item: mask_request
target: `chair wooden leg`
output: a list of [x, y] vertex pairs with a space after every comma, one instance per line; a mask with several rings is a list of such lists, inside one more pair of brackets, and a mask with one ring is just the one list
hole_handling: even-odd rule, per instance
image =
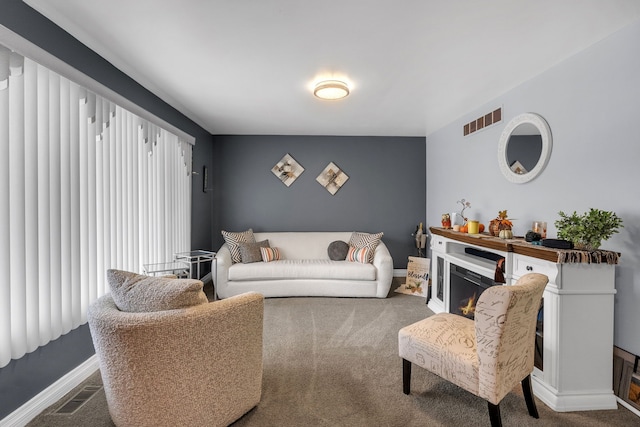
[[529, 375], [523, 379], [521, 383], [524, 396], [525, 400], [530, 416], [534, 417], [534, 418], [538, 419], [539, 417], [533, 394], [531, 379], [531, 375]]
[[488, 405], [489, 413], [491, 424], [492, 427], [502, 427], [502, 425], [499, 404], [495, 405], [487, 401]]
[[403, 358], [403, 393], [407, 395], [410, 394], [411, 366], [412, 368], [411, 362]]

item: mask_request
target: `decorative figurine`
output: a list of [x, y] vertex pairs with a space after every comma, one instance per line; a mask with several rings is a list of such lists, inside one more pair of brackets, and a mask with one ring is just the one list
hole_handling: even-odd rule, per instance
[[441, 223], [442, 221], [442, 227], [446, 229], [451, 229], [452, 226], [450, 214], [446, 213], [444, 214], [442, 214], [442, 218]]

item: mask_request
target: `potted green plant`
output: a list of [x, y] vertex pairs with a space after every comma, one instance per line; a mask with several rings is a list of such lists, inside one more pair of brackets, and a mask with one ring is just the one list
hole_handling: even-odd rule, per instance
[[618, 228], [623, 227], [622, 220], [613, 212], [596, 209], [591, 208], [589, 211], [579, 215], [575, 211], [570, 216], [561, 211], [559, 213], [560, 219], [554, 222], [557, 229], [558, 238], [572, 242], [577, 249], [590, 250], [595, 250], [599, 248], [602, 241], [610, 238], [613, 234], [618, 233]]

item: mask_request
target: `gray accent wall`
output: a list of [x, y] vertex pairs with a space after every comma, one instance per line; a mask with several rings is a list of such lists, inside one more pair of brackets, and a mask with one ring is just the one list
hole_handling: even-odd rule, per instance
[[[214, 233], [216, 249], [223, 243], [219, 230], [236, 231], [252, 228], [256, 231], [341, 231], [384, 232], [383, 240], [390, 250], [396, 270], [406, 268], [407, 256], [417, 254], [412, 236], [419, 222], [424, 222], [425, 190], [425, 139], [417, 137], [315, 136], [214, 136], [214, 142], [218, 153], [216, 183], [218, 198], [218, 230]], [[287, 153], [306, 169], [290, 187], [285, 186], [270, 170]], [[350, 177], [345, 185], [333, 196], [315, 179], [331, 161]]]
[[[629, 26], [508, 92], [485, 105], [473, 110], [450, 125], [427, 136], [427, 220], [430, 225], [439, 225], [441, 213], [455, 211], [457, 199], [466, 198], [473, 205], [464, 213], [486, 224], [501, 210], [507, 209], [514, 222], [514, 232], [520, 236], [528, 231], [533, 220], [548, 221], [548, 237], [557, 237], [554, 222], [559, 219], [558, 212], [583, 212], [593, 208], [615, 211], [624, 220], [624, 229], [603, 244], [603, 248], [620, 252], [622, 256], [616, 273], [614, 345], [635, 354], [640, 354], [638, 327], [640, 319], [640, 204], [638, 197], [640, 146], [639, 138], [640, 106], [640, 21]], [[553, 137], [553, 148], [548, 165], [539, 177], [525, 184], [511, 184], [501, 174], [497, 160], [497, 147], [501, 132], [512, 117], [525, 112], [538, 113], [548, 121]], [[503, 121], [464, 138], [462, 125], [499, 106], [503, 107]]]

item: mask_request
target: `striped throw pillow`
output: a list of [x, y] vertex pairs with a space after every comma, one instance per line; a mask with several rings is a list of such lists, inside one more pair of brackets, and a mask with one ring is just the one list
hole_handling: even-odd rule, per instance
[[367, 248], [357, 248], [350, 246], [347, 254], [346, 261], [353, 262], [368, 263], [369, 255], [371, 251]]
[[357, 248], [366, 248], [370, 250], [368, 257], [368, 263], [372, 263], [374, 258], [375, 250], [379, 244], [383, 235], [382, 232], [374, 234], [355, 232], [353, 232], [348, 245]]
[[279, 249], [274, 247], [261, 247], [260, 250], [263, 262], [269, 262], [279, 260], [281, 259], [281, 257]]

